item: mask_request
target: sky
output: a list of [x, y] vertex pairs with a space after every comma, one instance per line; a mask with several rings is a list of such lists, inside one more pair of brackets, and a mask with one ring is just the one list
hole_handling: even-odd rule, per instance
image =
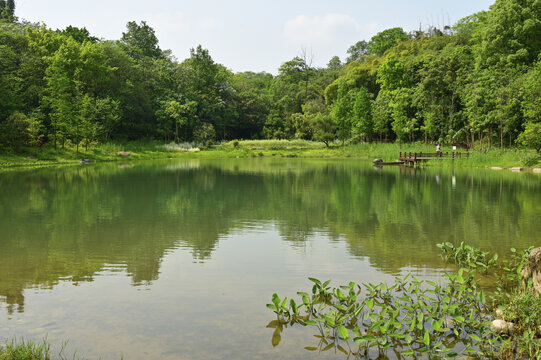
[[338, 56], [344, 61], [348, 48], [360, 40], [369, 41], [371, 37], [383, 30], [394, 27], [401, 27], [406, 31], [425, 29], [429, 26], [442, 27], [479, 11], [488, 10], [495, 0], [268, 0], [106, 0], [16, 0], [16, 14], [19, 18], [34, 22], [41, 22], [53, 29], [62, 29], [67, 26], [86, 27], [93, 36], [109, 40], [120, 39], [128, 21], [146, 21], [155, 31], [163, 50], [170, 49], [179, 62], [188, 57], [190, 49], [201, 45], [208, 50], [213, 59], [235, 72], [246, 71], [277, 73], [281, 64], [301, 54], [302, 49], [313, 56], [313, 66], [324, 67], [333, 56]]

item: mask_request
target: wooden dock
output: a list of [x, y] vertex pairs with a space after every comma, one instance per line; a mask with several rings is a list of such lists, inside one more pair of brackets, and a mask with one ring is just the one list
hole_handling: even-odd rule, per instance
[[421, 162], [432, 160], [439, 160], [450, 159], [452, 160], [458, 158], [469, 157], [469, 152], [466, 153], [454, 152], [426, 153], [420, 152], [419, 153], [415, 152], [400, 152], [400, 156], [398, 160], [408, 165], [412, 165], [413, 166]]

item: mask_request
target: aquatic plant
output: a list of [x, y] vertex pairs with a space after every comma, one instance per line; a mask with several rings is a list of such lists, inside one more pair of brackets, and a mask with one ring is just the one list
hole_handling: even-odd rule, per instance
[[[528, 289], [521, 292], [516, 290], [522, 286], [520, 274], [527, 251], [517, 253], [508, 260], [497, 263], [498, 256], [488, 257], [487, 253], [461, 245], [452, 252], [444, 252], [446, 258], [470, 266], [461, 268], [454, 274], [445, 274], [444, 285], [429, 281], [422, 281], [410, 275], [396, 279], [394, 285], [380, 284], [357, 284], [352, 282], [345, 286], [331, 287], [330, 282], [309, 278], [313, 285], [310, 293], [298, 291], [301, 301], [282, 299], [275, 293], [272, 297], [272, 304], [267, 305], [278, 317], [267, 326], [275, 329], [272, 342], [275, 347], [279, 344], [283, 329], [293, 326], [316, 327], [318, 343], [314, 346], [307, 346], [305, 350], [322, 352], [334, 349], [348, 356], [364, 359], [393, 357], [397, 359], [422, 357], [446, 359], [466, 355], [472, 358], [495, 359], [528, 359], [539, 358], [541, 351], [538, 334], [541, 317], [541, 301], [538, 295]], [[479, 285], [476, 268], [498, 267], [504, 274], [498, 278], [498, 292], [487, 295]], [[514, 322], [515, 326], [512, 334], [497, 333], [491, 329], [492, 313], [497, 307], [503, 310], [505, 320]], [[449, 250], [451, 247], [444, 244], [440, 248]]]
[[437, 246], [443, 251], [443, 256], [447, 261], [451, 261], [460, 266], [465, 266], [472, 269], [481, 269], [486, 271], [495, 266], [498, 259], [498, 254], [494, 254], [491, 258], [488, 253], [474, 248], [462, 242], [458, 247], [449, 242], [437, 244]]

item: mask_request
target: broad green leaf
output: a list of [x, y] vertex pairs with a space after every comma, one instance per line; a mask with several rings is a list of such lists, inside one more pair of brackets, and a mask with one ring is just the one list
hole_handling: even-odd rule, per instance
[[298, 308], [294, 300], [292, 299], [290, 299], [290, 306], [294, 314], [297, 314], [298, 310]]
[[431, 345], [430, 344], [430, 336], [428, 330], [425, 330], [424, 338], [423, 339], [423, 343], [427, 346]]
[[342, 325], [338, 325], [337, 329], [340, 336], [346, 341], [349, 339], [349, 331]]
[[374, 306], [374, 302], [373, 300], [369, 298], [369, 300], [368, 298], [365, 302], [369, 309], [372, 310]]

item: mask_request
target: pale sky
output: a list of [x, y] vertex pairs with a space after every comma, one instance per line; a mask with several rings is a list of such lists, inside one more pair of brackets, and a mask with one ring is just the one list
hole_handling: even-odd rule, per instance
[[234, 71], [264, 71], [275, 74], [282, 63], [300, 55], [302, 47], [313, 53], [315, 66], [324, 67], [335, 54], [344, 61], [348, 47], [360, 40], [367, 40], [380, 31], [393, 27], [401, 27], [408, 31], [419, 29], [419, 23], [424, 30], [430, 25], [441, 27], [482, 10], [488, 10], [495, 0], [281, 0], [144, 0], [16, 0], [16, 14], [19, 18], [34, 22], [42, 22], [52, 29], [62, 29], [69, 25], [87, 28], [93, 36], [105, 39], [120, 39], [128, 21], [146, 21], [155, 31], [162, 49], [170, 49], [180, 62], [189, 56], [189, 50], [200, 44], [209, 51], [215, 61]]

